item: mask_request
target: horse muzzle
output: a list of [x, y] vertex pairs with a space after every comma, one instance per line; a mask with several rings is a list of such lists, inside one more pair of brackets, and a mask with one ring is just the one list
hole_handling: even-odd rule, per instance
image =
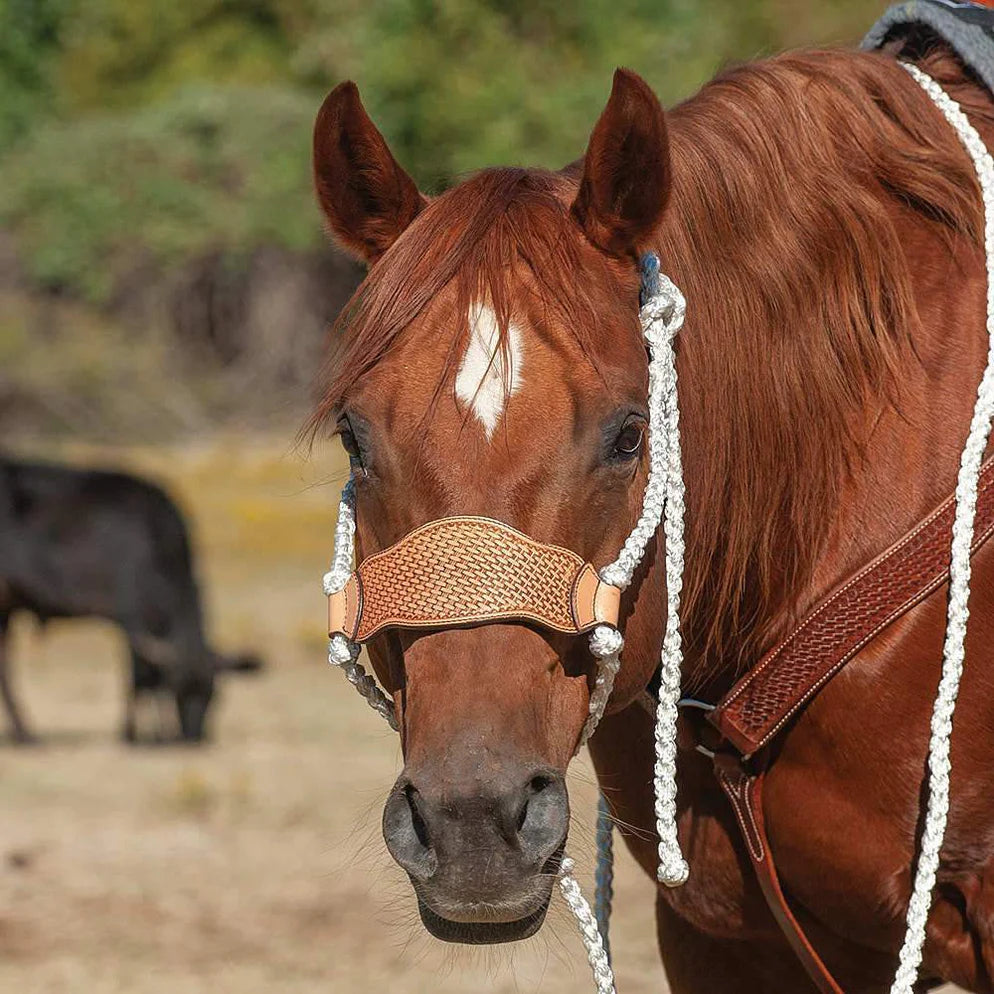
[[543, 922], [569, 827], [569, 804], [564, 778], [558, 771], [542, 768], [519, 777], [509, 770], [500, 770], [485, 782], [470, 781], [464, 791], [442, 778], [401, 776], [393, 790], [384, 809], [383, 830], [389, 852], [409, 876], [417, 894], [422, 921], [432, 934], [445, 941], [479, 944], [513, 941], [531, 936]]

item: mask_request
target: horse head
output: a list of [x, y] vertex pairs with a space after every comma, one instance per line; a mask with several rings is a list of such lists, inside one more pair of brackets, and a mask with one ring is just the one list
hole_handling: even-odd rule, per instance
[[[343, 83], [326, 98], [314, 131], [314, 171], [318, 199], [331, 230], [341, 243], [370, 264], [369, 274], [338, 322], [338, 345], [315, 423], [334, 423], [350, 456], [356, 488], [357, 552], [361, 561], [388, 548], [424, 524], [455, 515], [495, 518], [539, 542], [570, 550], [597, 568], [613, 561], [639, 515], [647, 477], [647, 354], [638, 321], [639, 289], [638, 255], [660, 223], [669, 191], [668, 135], [659, 101], [639, 76], [620, 70], [582, 162], [562, 171], [487, 169], [434, 199], [424, 196], [397, 162], [360, 102], [355, 84]], [[475, 943], [521, 939], [541, 927], [571, 818], [564, 774], [584, 728], [596, 668], [585, 638], [520, 619], [473, 626], [384, 629], [367, 643], [377, 677], [394, 697], [402, 738], [405, 766], [385, 805], [383, 826], [387, 847], [413, 882], [425, 926], [440, 939]], [[659, 618], [651, 628], [625, 627], [631, 650], [615, 684], [612, 708], [625, 707], [647, 685], [658, 654]], [[653, 549], [620, 606], [623, 627], [645, 591], [662, 589], [660, 558]]]

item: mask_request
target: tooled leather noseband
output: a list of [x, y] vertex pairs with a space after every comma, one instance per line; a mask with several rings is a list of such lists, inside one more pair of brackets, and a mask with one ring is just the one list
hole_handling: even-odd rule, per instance
[[329, 634], [339, 633], [356, 642], [364, 642], [384, 628], [444, 628], [512, 620], [532, 622], [555, 631], [580, 635], [602, 623], [617, 628], [621, 589], [602, 580], [593, 566], [568, 549], [538, 542], [503, 522], [483, 517], [455, 516], [434, 520], [413, 531], [391, 547], [364, 560], [342, 589], [329, 596]]

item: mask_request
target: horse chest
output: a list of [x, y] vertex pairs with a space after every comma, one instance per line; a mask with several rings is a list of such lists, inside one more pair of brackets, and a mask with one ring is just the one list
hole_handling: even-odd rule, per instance
[[[893, 956], [899, 944], [911, 888], [912, 857], [919, 828], [919, 791], [925, 763], [932, 690], [938, 680], [945, 615], [944, 591], [939, 590], [872, 642], [818, 695], [793, 728], [767, 778], [765, 811], [770, 840], [782, 881], [794, 904], [830, 927], [832, 941]], [[991, 910], [978, 896], [994, 882], [994, 830], [994, 777], [985, 758], [994, 744], [994, 728], [987, 705], [994, 690], [989, 647], [994, 636], [994, 550], [986, 546], [974, 560], [974, 585], [960, 705], [952, 739], [953, 778], [950, 817], [934, 896], [924, 962], [934, 973], [973, 988], [977, 962], [993, 953], [980, 938], [990, 933]]]

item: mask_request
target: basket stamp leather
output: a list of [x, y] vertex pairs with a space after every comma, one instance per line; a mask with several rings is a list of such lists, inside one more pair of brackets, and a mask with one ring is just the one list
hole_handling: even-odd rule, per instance
[[329, 595], [329, 635], [341, 634], [360, 643], [387, 628], [438, 628], [509, 621], [528, 621], [559, 632], [581, 634], [600, 624], [617, 626], [621, 590], [600, 580], [595, 568], [569, 549], [538, 542], [501, 521], [477, 516], [455, 516], [438, 519], [415, 529], [391, 547], [364, 560], [341, 591]]
[[[821, 602], [780, 644], [773, 649], [734, 686], [709, 716], [709, 720], [744, 757], [750, 757], [771, 742], [832, 677], [884, 628], [926, 598], [948, 580], [950, 547], [956, 495], [951, 493], [930, 515]], [[981, 466], [971, 556], [994, 534], [994, 456]]]

